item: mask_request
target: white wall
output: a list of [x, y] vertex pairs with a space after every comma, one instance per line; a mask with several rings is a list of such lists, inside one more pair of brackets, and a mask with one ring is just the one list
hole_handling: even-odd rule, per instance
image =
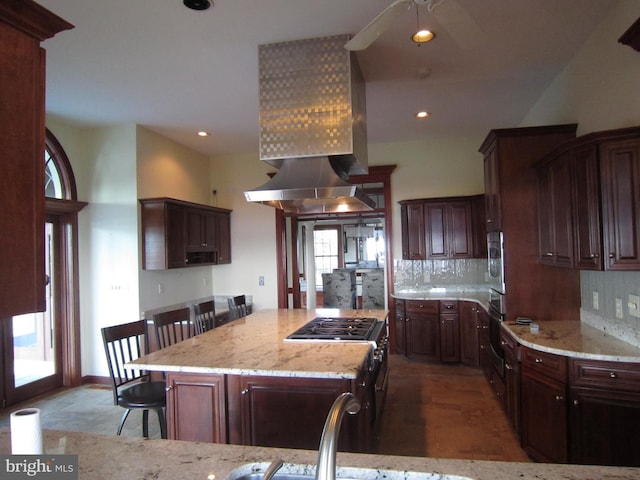
[[[213, 198], [209, 184], [210, 163], [207, 157], [145, 128], [138, 126], [136, 147], [137, 169], [137, 198], [169, 197], [201, 204], [211, 205]], [[207, 266], [157, 271], [143, 270], [141, 262], [139, 264], [140, 290], [140, 314], [144, 311], [189, 300], [214, 295], [212, 283], [218, 267]], [[139, 242], [140, 254], [141, 259], [141, 242]]]

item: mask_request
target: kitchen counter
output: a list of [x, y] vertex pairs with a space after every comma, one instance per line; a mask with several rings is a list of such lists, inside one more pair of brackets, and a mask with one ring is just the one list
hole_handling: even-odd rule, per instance
[[640, 363], [640, 349], [628, 343], [607, 334], [603, 331], [576, 320], [566, 320], [562, 321], [544, 321], [536, 322], [539, 326], [539, 332], [532, 333], [529, 326], [518, 325], [513, 322], [503, 322], [502, 327], [522, 345], [538, 350], [571, 357], [611, 361], [619, 361]]
[[[45, 455], [70, 454], [78, 455], [78, 478], [82, 480], [104, 479], [117, 480], [141, 479], [172, 480], [178, 478], [207, 479], [212, 473], [217, 480], [225, 480], [231, 472], [243, 466], [242, 472], [263, 471], [267, 464], [278, 457], [285, 462], [282, 472], [294, 471], [292, 464], [304, 465], [303, 470], [310, 474], [314, 473], [318, 454], [314, 451], [255, 447], [110, 436], [73, 432], [45, 430], [44, 435]], [[359, 469], [375, 469], [400, 471], [396, 474], [379, 474], [367, 480], [405, 480], [405, 471], [459, 475], [478, 480], [555, 480], [566, 479], [599, 480], [605, 478], [609, 480], [629, 480], [638, 478], [639, 469], [629, 467], [612, 467], [456, 460], [357, 454], [339, 452], [337, 456], [338, 473], [358, 473]], [[0, 430], [0, 452], [7, 455], [10, 451], [10, 434], [8, 429]], [[418, 477], [414, 480], [434, 480], [441, 477]]]
[[478, 303], [487, 311], [489, 307], [489, 287], [479, 286], [445, 286], [441, 287], [424, 288], [408, 289], [400, 289], [390, 295], [394, 298], [408, 300], [439, 300], [470, 301]]
[[138, 368], [154, 371], [270, 376], [289, 377], [356, 379], [371, 348], [368, 342], [284, 341], [286, 337], [300, 327], [317, 316], [343, 316], [350, 317], [365, 316], [385, 320], [387, 316], [387, 310], [319, 309], [314, 310], [292, 309], [262, 310], [182, 342], [149, 354], [129, 364], [128, 368]]

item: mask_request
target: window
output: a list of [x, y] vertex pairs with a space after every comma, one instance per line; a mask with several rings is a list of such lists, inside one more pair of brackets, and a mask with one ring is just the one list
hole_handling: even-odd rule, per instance
[[45, 162], [45, 197], [50, 198], [72, 200], [76, 200], [77, 196], [75, 182], [71, 165], [63, 148], [53, 134], [47, 128], [45, 139], [44, 164]]
[[339, 231], [339, 227], [332, 227], [328, 228], [316, 227], [313, 232], [314, 236], [315, 281], [317, 288], [322, 289], [322, 273], [331, 273], [336, 268], [340, 267], [340, 251], [341, 245]]

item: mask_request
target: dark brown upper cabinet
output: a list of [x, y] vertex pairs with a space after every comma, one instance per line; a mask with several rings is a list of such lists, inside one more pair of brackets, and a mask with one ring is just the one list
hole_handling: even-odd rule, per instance
[[155, 270], [207, 265], [215, 265], [231, 263], [230, 210], [213, 207], [167, 198], [140, 199], [141, 211], [143, 258], [143, 269]]
[[[486, 231], [484, 227], [484, 219], [477, 214], [478, 195], [467, 197], [453, 197], [426, 199], [406, 200], [400, 202], [401, 208], [403, 259], [407, 260], [446, 259], [484, 257], [486, 253]], [[480, 222], [476, 223], [479, 218]]]

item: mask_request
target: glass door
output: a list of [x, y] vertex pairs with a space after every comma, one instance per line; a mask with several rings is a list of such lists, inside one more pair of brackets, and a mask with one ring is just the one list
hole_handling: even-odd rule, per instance
[[56, 301], [57, 277], [57, 260], [55, 255], [57, 236], [56, 231], [58, 222], [54, 216], [45, 223], [45, 271], [49, 281], [46, 287], [46, 311], [20, 315], [3, 321], [4, 395], [3, 404], [10, 405], [53, 389], [62, 385], [62, 358], [60, 348], [60, 338], [59, 309]]

